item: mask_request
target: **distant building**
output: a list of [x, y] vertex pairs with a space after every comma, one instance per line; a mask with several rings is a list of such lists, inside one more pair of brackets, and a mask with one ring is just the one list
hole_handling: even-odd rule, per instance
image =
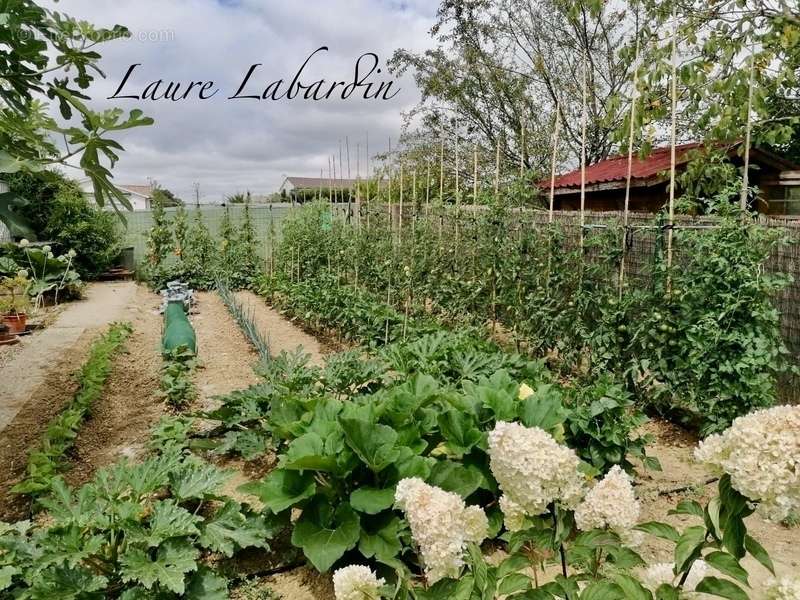
[[340, 179], [290, 176], [285, 178], [279, 189], [279, 194], [283, 197], [299, 197], [311, 195], [316, 192], [324, 194], [329, 190], [355, 190], [358, 179]]
[[[757, 204], [758, 213], [774, 215], [800, 215], [800, 166], [766, 150], [751, 148], [749, 183], [759, 188], [760, 194]], [[634, 154], [631, 166], [631, 182], [629, 210], [635, 212], [657, 212], [668, 203], [669, 193], [670, 147], [662, 147], [653, 150], [647, 158], [641, 159]], [[585, 209], [592, 211], [612, 211], [623, 210], [628, 169], [628, 155], [618, 155], [588, 166], [585, 171]], [[576, 170], [555, 177], [554, 196], [554, 209], [559, 210], [580, 210], [581, 169]], [[676, 168], [678, 172], [683, 172], [691, 158], [691, 151], [703, 149], [701, 142], [676, 146]], [[728, 161], [741, 168], [744, 160], [738, 154], [740, 143], [736, 143], [727, 148]], [[546, 196], [549, 192], [551, 183], [549, 178], [539, 182], [538, 186]]]
[[[151, 204], [153, 189], [151, 185], [128, 184], [116, 185], [125, 195], [134, 211], [142, 211], [151, 209]], [[96, 202], [92, 183], [90, 179], [86, 178], [79, 181], [78, 184], [87, 199], [92, 202]], [[106, 202], [105, 209], [113, 209]]]

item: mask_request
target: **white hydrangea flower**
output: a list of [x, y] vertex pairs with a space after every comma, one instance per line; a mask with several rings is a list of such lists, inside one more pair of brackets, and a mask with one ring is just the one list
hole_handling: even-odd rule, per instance
[[[667, 584], [678, 587], [681, 577], [674, 574], [674, 565], [671, 563], [657, 563], [651, 565], [640, 574], [640, 579], [642, 584], [651, 591], [655, 592], [660, 585]], [[708, 574], [709, 568], [706, 562], [702, 560], [696, 560], [690, 569], [687, 577], [682, 587], [684, 593], [684, 597], [692, 597], [692, 595], [687, 595], [686, 592], [693, 592], [702, 579]]]
[[70, 249], [67, 253], [68, 258], [75, 258], [77, 254], [75, 250], [74, 249]]
[[518, 397], [519, 400], [524, 400], [534, 393], [533, 389], [525, 383], [522, 383], [519, 388]]
[[765, 600], [800, 600], [800, 577], [790, 576], [784, 576], [778, 579], [772, 579], [767, 585], [765, 592]]
[[334, 592], [336, 600], [377, 600], [381, 598], [380, 589], [385, 583], [384, 578], [378, 578], [370, 568], [360, 565], [352, 565], [336, 570], [333, 575]]
[[19, 247], [22, 248], [27, 248], [30, 244], [29, 240], [28, 240], [24, 238], [19, 241]]
[[524, 528], [525, 511], [522, 507], [504, 494], [499, 498], [499, 504], [504, 517], [504, 524], [507, 529], [512, 532], [523, 530]]
[[632, 530], [638, 522], [640, 514], [641, 507], [635, 496], [630, 476], [617, 465], [614, 465], [601, 481], [596, 484], [586, 495], [585, 500], [575, 509], [575, 517], [578, 528], [584, 531], [588, 531], [592, 529], [608, 529], [614, 531], [626, 542], [634, 542], [638, 536], [633, 535]]
[[27, 279], [28, 275], [28, 273], [27, 269], [20, 269], [17, 273], [17, 277], [21, 278], [22, 279]]
[[47, 254], [51, 252], [51, 246], [47, 245], [46, 245], [42, 247], [42, 252], [46, 254]]
[[555, 502], [561, 506], [572, 509], [580, 502], [584, 491], [584, 478], [578, 470], [580, 460], [573, 450], [560, 444], [548, 433], [537, 427], [528, 428], [518, 423], [498, 422], [488, 439], [491, 470], [506, 498], [506, 506], [510, 500], [520, 506], [526, 514], [534, 516], [546, 512], [548, 504]]
[[396, 505], [405, 512], [414, 541], [419, 549], [428, 583], [432, 584], [443, 578], [458, 576], [464, 563], [463, 556], [468, 543], [480, 543], [488, 534], [488, 521], [483, 510], [476, 506], [466, 507], [460, 496], [427, 484], [419, 478], [408, 478], [400, 481], [397, 485], [395, 496]]
[[710, 466], [718, 472], [730, 474], [732, 487], [749, 499], [758, 503], [758, 513], [769, 520], [780, 521], [786, 518], [791, 512], [800, 510], [800, 406], [780, 406], [767, 409], [763, 409], [735, 419], [731, 427], [720, 434], [715, 434], [700, 443], [694, 454], [697, 460]]

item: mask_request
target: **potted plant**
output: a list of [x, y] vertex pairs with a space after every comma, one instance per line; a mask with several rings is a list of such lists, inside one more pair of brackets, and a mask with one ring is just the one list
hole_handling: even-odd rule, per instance
[[25, 333], [27, 322], [27, 312], [30, 308], [30, 300], [28, 294], [30, 283], [27, 277], [27, 273], [23, 268], [13, 277], [3, 277], [0, 281], [0, 314], [3, 322], [8, 326], [10, 334]]

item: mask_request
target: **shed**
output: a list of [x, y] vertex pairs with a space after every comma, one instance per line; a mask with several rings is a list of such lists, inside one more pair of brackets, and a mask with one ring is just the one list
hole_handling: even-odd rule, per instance
[[[775, 215], [800, 215], [799, 166], [769, 151], [753, 147], [750, 151], [750, 183], [760, 189], [757, 208], [760, 213]], [[669, 200], [670, 146], [655, 148], [645, 159], [634, 155], [631, 165], [631, 184], [629, 210], [636, 212], [658, 212]], [[624, 154], [611, 157], [586, 167], [585, 184], [585, 209], [592, 211], [606, 211], [623, 210], [628, 169], [628, 155]], [[559, 210], [580, 210], [581, 169], [577, 169], [555, 177], [554, 198], [554, 209]], [[695, 151], [702, 151], [704, 144], [695, 142], [676, 146], [676, 170], [683, 172]], [[741, 141], [724, 147], [729, 161], [740, 168], [744, 160], [738, 155]], [[538, 186], [545, 194], [549, 193], [550, 179], [539, 181]]]

